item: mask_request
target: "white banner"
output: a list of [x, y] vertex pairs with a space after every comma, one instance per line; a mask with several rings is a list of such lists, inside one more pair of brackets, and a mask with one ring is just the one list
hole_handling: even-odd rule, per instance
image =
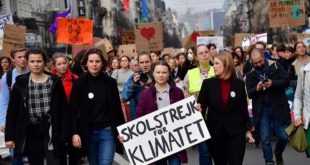
[[0, 49], [2, 49], [3, 41], [4, 29], [4, 25], [7, 24], [14, 24], [13, 22], [12, 15], [8, 14], [4, 14], [6, 15], [0, 15]]
[[132, 121], [117, 127], [119, 133], [124, 139], [123, 145], [124, 146], [131, 165], [146, 165], [183, 150], [189, 147], [197, 144], [210, 138], [210, 136], [204, 120], [201, 113], [194, 109], [194, 105], [196, 104], [195, 98], [192, 96], [183, 100], [151, 113]]
[[217, 46], [217, 50], [220, 50], [224, 48], [223, 40], [223, 36], [203, 36], [201, 37], [197, 37], [197, 45], [204, 44], [206, 45], [210, 43], [213, 43]]
[[263, 34], [258, 34], [248, 37], [243, 38], [242, 40], [242, 44], [243, 50], [247, 50], [249, 46], [254, 45], [256, 42], [261, 41], [265, 42], [267, 45], [267, 33], [261, 33]]

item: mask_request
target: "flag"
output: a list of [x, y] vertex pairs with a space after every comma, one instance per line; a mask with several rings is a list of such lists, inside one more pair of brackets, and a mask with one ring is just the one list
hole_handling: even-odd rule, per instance
[[93, 21], [88, 19], [82, 18], [78, 18], [74, 19], [70, 18], [57, 18], [57, 25], [58, 27], [56, 37], [57, 38], [56, 42], [61, 43], [71, 44], [75, 45], [90, 44], [92, 43], [93, 33]]
[[129, 0], [123, 0], [123, 6], [124, 12], [128, 13], [130, 9], [129, 4]]
[[56, 15], [53, 22], [50, 26], [50, 32], [52, 33], [56, 33], [57, 29], [57, 20], [56, 22], [57, 18], [64, 18], [68, 16], [71, 12], [71, 7], [70, 5], [69, 9], [61, 13], [56, 14]]
[[148, 4], [147, 0], [142, 0], [141, 4], [142, 12], [142, 16], [141, 14], [142, 20], [147, 20], [148, 18], [148, 11], [149, 13], [148, 8]]

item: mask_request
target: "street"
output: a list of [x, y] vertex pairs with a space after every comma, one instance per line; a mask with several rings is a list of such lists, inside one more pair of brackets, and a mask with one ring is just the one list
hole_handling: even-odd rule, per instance
[[[296, 164], [301, 165], [309, 165], [310, 161], [310, 159], [307, 159], [304, 153], [299, 153], [294, 150], [293, 149], [290, 145], [288, 145], [283, 155], [283, 157], [285, 165], [292, 165]], [[260, 147], [259, 149], [253, 147], [253, 146], [248, 144], [246, 150], [244, 161], [244, 165], [262, 165], [264, 164], [263, 155]], [[198, 157], [198, 152], [196, 148], [191, 148], [187, 150], [189, 161], [190, 162], [186, 165], [197, 165], [199, 164]], [[129, 162], [119, 155], [116, 155], [115, 158], [113, 165], [124, 165], [129, 164]], [[8, 165], [11, 163], [9, 162], [3, 162], [3, 165]], [[88, 165], [88, 162], [83, 164]]]

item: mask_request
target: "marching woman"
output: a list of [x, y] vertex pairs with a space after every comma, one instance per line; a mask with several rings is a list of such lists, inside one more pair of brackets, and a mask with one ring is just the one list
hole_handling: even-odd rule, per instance
[[215, 164], [218, 165], [242, 165], [246, 144], [246, 139], [251, 143], [255, 142], [250, 132], [252, 128], [250, 122], [247, 107], [247, 99], [244, 82], [236, 77], [233, 61], [231, 54], [227, 52], [221, 52], [214, 57], [214, 68], [216, 77], [204, 80], [197, 100], [198, 104], [197, 108], [201, 110], [202, 109], [208, 108], [206, 123], [210, 133], [211, 139], [207, 141], [208, 148], [209, 148]]
[[[206, 45], [202, 44], [198, 45], [197, 45], [196, 49], [195, 56], [194, 56], [197, 62], [197, 67], [194, 68], [189, 70], [185, 76], [183, 83], [184, 87], [183, 88], [185, 97], [188, 97], [192, 95], [196, 98], [197, 98], [200, 91], [203, 80], [209, 78], [214, 77], [214, 70], [213, 66], [210, 65], [210, 57], [209, 50]], [[199, 156], [199, 164], [202, 165], [212, 165], [212, 157], [205, 142], [202, 142], [197, 145], [198, 146]], [[204, 118], [207, 111], [208, 110], [204, 109], [201, 111]]]
[[[65, 92], [67, 100], [68, 105], [69, 104], [71, 91], [73, 84], [73, 83], [78, 77], [77, 75], [73, 74], [69, 68], [69, 62], [68, 58], [66, 58], [65, 54], [61, 53], [57, 53], [53, 55], [52, 60], [53, 65], [55, 69], [50, 72], [55, 75], [56, 75], [61, 79]], [[69, 164], [72, 165], [77, 165], [78, 161], [78, 153], [77, 149], [72, 146], [71, 137], [67, 135], [68, 139], [61, 140], [61, 150], [62, 154], [61, 155], [61, 165], [66, 165], [67, 163], [67, 152], [69, 156]], [[71, 128], [66, 128], [67, 130], [66, 129], [67, 134], [70, 134]], [[70, 126], [70, 125], [66, 123], [65, 126]], [[69, 109], [65, 110], [69, 112]], [[64, 121], [67, 122], [69, 121]]]
[[118, 135], [116, 127], [124, 123], [124, 118], [121, 107], [119, 94], [118, 92], [116, 80], [103, 73], [108, 62], [105, 60], [101, 50], [93, 48], [86, 53], [84, 58], [82, 64], [87, 69], [87, 73], [83, 75], [77, 80], [74, 83], [71, 95], [71, 106], [73, 114], [73, 133], [72, 142], [75, 147], [81, 149], [82, 154], [87, 155], [90, 165], [112, 164], [114, 159], [115, 151], [122, 152], [122, 146], [117, 139]]
[[[139, 98], [139, 101], [137, 109], [137, 118], [141, 117], [162, 108], [181, 100], [184, 99], [183, 91], [174, 85], [176, 84], [169, 80], [170, 74], [170, 67], [165, 61], [159, 61], [153, 64], [154, 69], [153, 74], [155, 83], [153, 84], [142, 92]], [[170, 165], [179, 165], [182, 163], [187, 163], [187, 156], [185, 150], [178, 153], [174, 154], [156, 162], [155, 161], [155, 165], [166, 165], [168, 161]]]
[[28, 62], [28, 67], [31, 73], [24, 74], [17, 77], [15, 85], [13, 87], [7, 113], [5, 139], [7, 147], [14, 148], [14, 156], [20, 158], [23, 152], [28, 158], [30, 165], [44, 165], [44, 159], [46, 159], [48, 165], [56, 165], [60, 164], [59, 157], [60, 150], [59, 145], [60, 140], [65, 138], [62, 130], [66, 112], [68, 111], [64, 89], [62, 84], [59, 78], [43, 71], [47, 62], [47, 55], [45, 51], [41, 49], [31, 49], [26, 52], [26, 58]]

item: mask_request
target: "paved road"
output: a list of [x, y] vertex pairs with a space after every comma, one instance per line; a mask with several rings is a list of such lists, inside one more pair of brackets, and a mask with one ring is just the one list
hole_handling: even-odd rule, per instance
[[[288, 145], [283, 155], [285, 165], [309, 165], [310, 163], [310, 159], [307, 159], [304, 153], [299, 153], [293, 150], [291, 146], [289, 145]], [[263, 155], [261, 149], [254, 148], [252, 145], [247, 145], [246, 153], [245, 156], [244, 161], [244, 165], [264, 165]], [[189, 163], [186, 165], [198, 165], [198, 153], [197, 149], [193, 148], [189, 148], [188, 151]], [[129, 164], [124, 158], [118, 155], [116, 155], [114, 165], [124, 165]], [[3, 165], [8, 165], [11, 163], [7, 162], [4, 162]], [[86, 165], [89, 163], [83, 163]]]

